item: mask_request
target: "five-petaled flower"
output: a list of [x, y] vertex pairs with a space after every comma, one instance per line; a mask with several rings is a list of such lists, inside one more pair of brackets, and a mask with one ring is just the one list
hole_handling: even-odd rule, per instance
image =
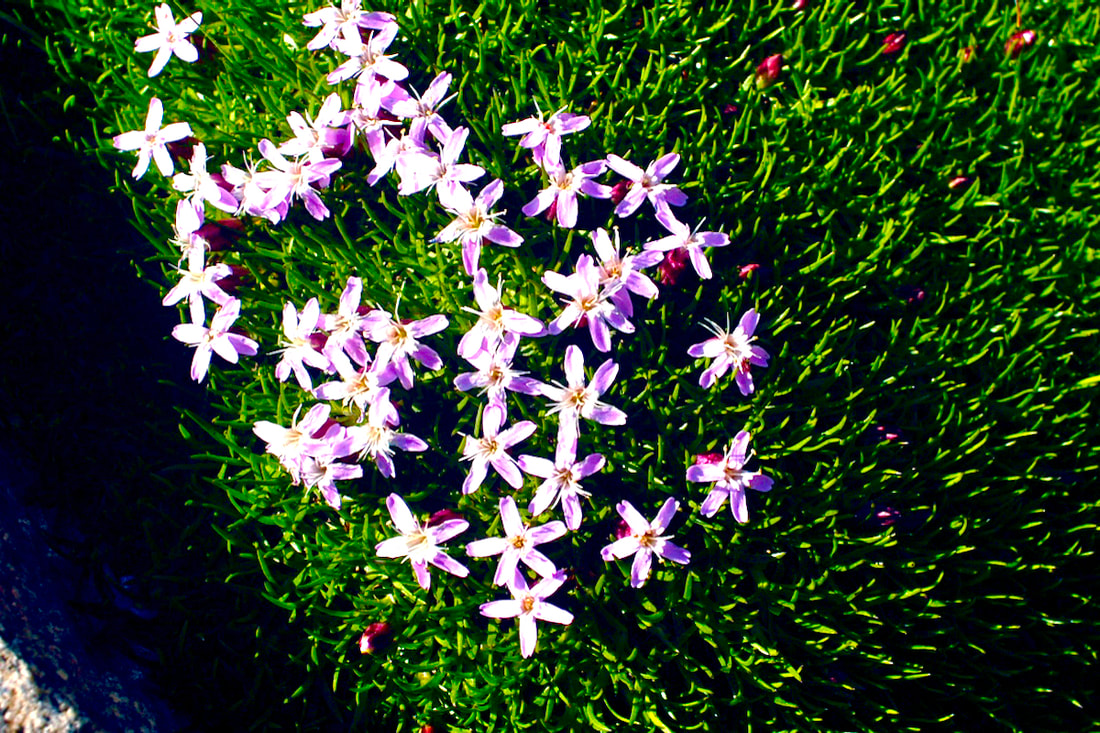
[[518, 570], [508, 587], [514, 598], [485, 603], [480, 606], [480, 614], [492, 618], [505, 618], [518, 617], [521, 652], [523, 657], [530, 657], [535, 649], [537, 638], [537, 619], [563, 625], [570, 625], [574, 618], [572, 614], [547, 602], [546, 599], [560, 588], [566, 578], [565, 574], [559, 571], [548, 578], [544, 578], [530, 589], [522, 575]]
[[483, 188], [475, 200], [463, 186], [453, 186], [448, 193], [450, 204], [445, 207], [456, 217], [432, 240], [436, 242], [449, 242], [459, 238], [462, 244], [462, 258], [466, 274], [473, 276], [477, 270], [481, 247], [485, 240], [508, 247], [517, 247], [524, 241], [522, 237], [496, 220], [505, 212], [490, 213], [490, 209], [498, 202], [503, 192], [503, 185], [500, 179], [496, 179]]
[[584, 361], [583, 353], [575, 344], [566, 348], [564, 363], [567, 385], [540, 385], [541, 394], [553, 402], [550, 414], [559, 413], [558, 443], [575, 443], [579, 434], [579, 418], [584, 418], [606, 425], [624, 425], [626, 420], [626, 413], [602, 402], [598, 399], [611, 385], [618, 373], [618, 365], [610, 359], [604, 361], [597, 369], [590, 383], [585, 384]]
[[699, 382], [701, 387], [708, 389], [733, 366], [736, 370], [735, 380], [743, 395], [750, 395], [754, 390], [754, 384], [750, 370], [751, 365], [766, 367], [770, 357], [765, 350], [751, 343], [756, 340], [754, 333], [759, 317], [753, 308], [743, 314], [737, 327], [731, 332], [726, 325], [724, 329], [708, 319], [703, 323], [715, 336], [705, 341], [692, 345], [688, 350], [688, 354], [696, 358], [709, 358], [714, 360], [708, 368], [701, 374]]
[[531, 436], [535, 432], [536, 426], [532, 421], [521, 421], [505, 430], [501, 430], [507, 414], [502, 403], [492, 402], [486, 407], [482, 417], [483, 437], [478, 439], [469, 434], [465, 439], [462, 460], [472, 461], [470, 471], [462, 486], [462, 494], [472, 493], [480, 487], [487, 475], [488, 467], [492, 466], [503, 479], [514, 489], [522, 488], [523, 477], [513, 458], [507, 453], [508, 449]]
[[537, 527], [531, 527], [523, 522], [515, 501], [510, 495], [501, 498], [499, 508], [505, 536], [486, 538], [469, 543], [466, 548], [468, 555], [478, 558], [501, 555], [493, 582], [497, 585], [505, 585], [514, 578], [519, 562], [523, 562], [542, 577], [551, 577], [557, 570], [555, 565], [542, 553], [535, 549], [536, 546], [559, 538], [567, 532], [566, 524], [556, 520]]
[[671, 235], [645, 244], [644, 249], [648, 251], [666, 252], [681, 249], [686, 251], [693, 267], [701, 279], [711, 279], [712, 272], [703, 248], [728, 246], [730, 240], [728, 235], [719, 232], [691, 230], [687, 225], [677, 220], [668, 208], [658, 211], [657, 218]]
[[747, 446], [752, 436], [747, 431], [740, 431], [735, 437], [727, 453], [718, 462], [698, 462], [687, 469], [686, 477], [688, 481], [707, 483], [714, 482], [710, 492], [700, 507], [700, 512], [707, 517], [713, 516], [729, 498], [733, 515], [739, 523], [746, 523], [748, 518], [745, 488], [751, 488], [756, 491], [765, 492], [772, 490], [773, 479], [762, 474], [744, 470], [743, 467], [751, 456]]
[[625, 195], [616, 207], [615, 212], [620, 218], [632, 215], [647, 198], [658, 212], [670, 206], [683, 206], [687, 201], [687, 196], [676, 186], [662, 182], [679, 163], [680, 155], [673, 153], [669, 153], [652, 162], [645, 170], [634, 164], [614, 154], [608, 155], [606, 161], [611, 168], [630, 181], [630, 185]]
[[187, 63], [194, 63], [198, 58], [197, 49], [186, 37], [197, 29], [202, 19], [202, 12], [197, 12], [176, 24], [169, 4], [163, 3], [154, 9], [157, 28], [157, 32], [140, 38], [135, 41], [135, 51], [142, 53], [157, 51], [153, 61], [148, 71], [148, 76], [153, 77], [159, 74], [173, 54]]
[[391, 493], [386, 502], [392, 521], [400, 536], [389, 538], [376, 545], [375, 550], [379, 556], [387, 558], [407, 558], [412, 566], [417, 581], [424, 590], [430, 589], [431, 578], [428, 568], [429, 564], [459, 577], [467, 577], [469, 570], [444, 552], [439, 545], [468, 529], [468, 522], [462, 519], [449, 519], [436, 525], [422, 525], [413, 515], [403, 500], [395, 493]]
[[527, 455], [520, 456], [517, 463], [524, 472], [545, 479], [537, 489], [528, 509], [532, 515], [538, 516], [560, 501], [568, 528], [573, 531], [579, 528], [582, 518], [580, 496], [588, 497], [590, 493], [581, 489], [580, 480], [601, 470], [606, 462], [602, 454], [590, 454], [581, 461], [576, 460], [577, 441], [558, 440], [554, 461], [539, 457]]
[[643, 586], [650, 574], [653, 555], [681, 564], [687, 564], [690, 559], [690, 552], [668, 541], [669, 537], [662, 534], [667, 528], [680, 503], [673, 498], [669, 498], [664, 503], [653, 521], [649, 522], [628, 502], [623, 500], [615, 508], [629, 528], [629, 534], [604, 547], [601, 551], [601, 556], [606, 562], [634, 555], [631, 572], [631, 585], [636, 588]]
[[237, 363], [239, 355], [254, 356], [259, 348], [257, 342], [247, 337], [229, 331], [239, 314], [240, 308], [240, 300], [230, 297], [218, 310], [212, 318], [209, 329], [201, 323], [186, 323], [175, 326], [171, 336], [182, 342], [196, 347], [191, 368], [191, 378], [197, 382], [201, 382], [207, 373], [212, 351], [231, 363]]
[[150, 101], [144, 130], [124, 132], [114, 137], [112, 143], [115, 148], [123, 151], [138, 150], [138, 160], [132, 172], [132, 177], [138, 179], [142, 177], [148, 168], [150, 156], [162, 174], [166, 176], [171, 175], [173, 171], [172, 158], [165, 144], [189, 137], [192, 133], [189, 123], [183, 122], [172, 123], [161, 129], [163, 117], [163, 106], [159, 98], [153, 97]]
[[560, 166], [561, 159], [562, 136], [585, 129], [589, 126], [591, 121], [589, 117], [565, 112], [563, 107], [544, 120], [542, 111], [538, 109], [538, 116], [503, 125], [502, 134], [506, 136], [521, 135], [520, 146], [531, 150], [536, 163], [546, 168]]

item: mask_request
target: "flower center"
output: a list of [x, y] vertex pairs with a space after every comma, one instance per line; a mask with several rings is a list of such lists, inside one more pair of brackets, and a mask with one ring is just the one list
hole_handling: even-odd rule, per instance
[[656, 539], [654, 531], [651, 529], [637, 536], [637, 540], [642, 547], [651, 549], [656, 543]]
[[523, 613], [530, 613], [533, 609], [535, 605], [535, 598], [530, 595], [526, 595], [521, 602], [521, 609]]
[[589, 394], [586, 388], [582, 387], [575, 387], [566, 391], [563, 402], [567, 407], [580, 411], [587, 405], [590, 400]]
[[522, 535], [517, 535], [511, 538], [511, 543], [514, 548], [518, 550], [522, 549], [526, 546], [527, 542], [526, 537]]

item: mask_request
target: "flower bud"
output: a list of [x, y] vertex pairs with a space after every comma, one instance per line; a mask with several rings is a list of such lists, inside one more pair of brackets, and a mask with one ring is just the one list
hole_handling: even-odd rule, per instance
[[746, 280], [761, 266], [755, 263], [751, 263], [742, 266], [739, 268], [738, 275], [741, 280]]
[[1006, 43], [1005, 48], [1006, 55], [1013, 59], [1017, 58], [1022, 52], [1033, 45], [1037, 38], [1036, 32], [1032, 30], [1023, 30], [1012, 34]]
[[658, 266], [659, 283], [666, 285], [675, 285], [689, 262], [689, 256], [686, 248], [681, 247], [667, 252], [663, 260]]
[[632, 183], [630, 180], [621, 180], [612, 186], [611, 197], [610, 199], [613, 204], [618, 205], [625, 197]]
[[889, 33], [884, 39], [882, 43], [882, 51], [884, 55], [892, 55], [898, 53], [904, 48], [906, 41], [906, 34], [903, 32]]
[[755, 82], [758, 89], [764, 89], [773, 85], [778, 79], [782, 68], [783, 58], [781, 54], [776, 54], [766, 58], [762, 63], [757, 66], [755, 74]]
[[375, 622], [367, 626], [362, 635], [360, 641], [359, 646], [361, 654], [369, 654], [377, 652], [387, 646], [392, 635], [392, 630], [388, 623], [384, 622]]

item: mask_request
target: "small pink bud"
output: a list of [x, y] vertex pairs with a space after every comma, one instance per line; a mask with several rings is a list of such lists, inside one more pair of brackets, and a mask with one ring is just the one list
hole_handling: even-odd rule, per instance
[[696, 456], [695, 465], [710, 465], [719, 463], [723, 460], [724, 456], [722, 453], [714, 452], [709, 452], [711, 453], [700, 454]]
[[616, 205], [621, 202], [626, 195], [633, 181], [623, 179], [612, 186], [611, 198], [611, 202]]
[[616, 527], [615, 534], [616, 539], [622, 539], [626, 537], [631, 536], [632, 532], [631, 528], [625, 520], [620, 519]]
[[776, 54], [766, 58], [762, 63], [757, 66], [755, 74], [756, 85], [758, 89], [764, 89], [773, 85], [778, 79], [782, 68], [783, 58], [781, 54]]
[[739, 110], [738, 106], [733, 104], [727, 104], [723, 106], [721, 111], [723, 115], [731, 115], [736, 114]]
[[975, 58], [977, 51], [974, 46], [966, 46], [959, 52], [960, 61], [965, 64], [970, 63]]
[[958, 176], [951, 179], [948, 184], [949, 188], [953, 190], [961, 187], [965, 187], [969, 185], [971, 181], [967, 176]]
[[1005, 48], [1005, 53], [1011, 58], [1015, 59], [1025, 50], [1033, 45], [1037, 38], [1036, 32], [1032, 30], [1022, 30], [1013, 34], [1006, 43]]
[[882, 51], [884, 55], [892, 55], [898, 53], [904, 48], [906, 41], [906, 34], [902, 32], [888, 34], [883, 41], [882, 46]]
[[546, 212], [544, 216], [545, 220], [549, 222], [553, 222], [556, 218], [557, 204], [557, 199], [555, 198], [551, 203]]
[[689, 255], [686, 248], [681, 247], [670, 251], [666, 253], [664, 258], [658, 266], [659, 283], [666, 285], [676, 285], [680, 276], [687, 266], [689, 262]]
[[450, 509], [442, 509], [430, 515], [426, 523], [426, 527], [430, 527], [439, 525], [446, 521], [457, 519], [463, 519], [462, 515]]
[[741, 280], [746, 280], [761, 266], [755, 263], [751, 263], [742, 266], [739, 268], [738, 275]]
[[808, 0], [795, 0], [792, 5], [792, 9], [797, 10], [803, 10], [807, 8], [808, 4]]

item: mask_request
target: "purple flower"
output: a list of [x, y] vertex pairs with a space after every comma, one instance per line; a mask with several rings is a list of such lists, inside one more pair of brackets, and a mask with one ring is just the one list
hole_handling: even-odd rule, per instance
[[[381, 82], [376, 78], [373, 82], [357, 84], [353, 94], [353, 104], [346, 114], [351, 125], [351, 138], [348, 144], [354, 144], [354, 133], [361, 132], [366, 139], [371, 156], [377, 160], [384, 153], [385, 145], [384, 130], [386, 126], [399, 125], [399, 122], [381, 114], [381, 110], [385, 99], [398, 89], [392, 80]], [[376, 181], [370, 179], [371, 186]]]
[[535, 198], [523, 207], [522, 212], [528, 216], [535, 216], [553, 205], [558, 223], [564, 228], [573, 228], [576, 224], [578, 213], [577, 195], [581, 194], [595, 198], [607, 199], [611, 197], [611, 187], [592, 181], [606, 170], [606, 162], [601, 160], [590, 162], [569, 170], [561, 163], [547, 167], [546, 171], [549, 177], [549, 186], [541, 191]]
[[395, 448], [408, 452], [422, 452], [428, 449], [428, 443], [414, 435], [395, 432], [390, 425], [398, 425], [399, 417], [389, 398], [389, 390], [383, 387], [373, 402], [369, 405], [364, 423], [347, 428], [347, 436], [350, 442], [349, 453], [358, 453], [360, 460], [369, 455], [375, 462], [380, 472], [389, 479], [396, 475], [391, 457]]
[[581, 489], [580, 480], [602, 469], [606, 459], [600, 454], [591, 454], [581, 461], [576, 461], [576, 441], [558, 441], [554, 462], [538, 457], [527, 455], [520, 456], [517, 463], [524, 472], [545, 479], [537, 489], [528, 509], [533, 516], [538, 516], [560, 501], [562, 505], [567, 527], [571, 530], [578, 529], [583, 518], [579, 497], [591, 494]]
[[451, 519], [434, 526], [423, 526], [416, 520], [403, 500], [395, 492], [387, 498], [387, 506], [394, 525], [401, 536], [387, 539], [375, 546], [376, 554], [386, 558], [407, 558], [412, 566], [417, 581], [424, 590], [429, 589], [431, 579], [428, 569], [429, 564], [459, 577], [467, 577], [468, 569], [445, 553], [438, 545], [468, 529], [468, 522], [461, 519]]
[[328, 7], [303, 15], [303, 24], [308, 27], [320, 27], [321, 29], [307, 45], [308, 50], [315, 51], [331, 45], [339, 38], [358, 38], [358, 28], [382, 30], [392, 25], [396, 25], [394, 16], [384, 12], [362, 12], [360, 0], [341, 0], [340, 7]]
[[326, 450], [325, 440], [312, 437], [324, 426], [330, 415], [330, 407], [325, 404], [315, 404], [299, 422], [298, 418], [302, 405], [295, 410], [290, 427], [285, 427], [269, 421], [257, 421], [253, 427], [253, 432], [267, 444], [266, 452], [273, 454], [290, 474], [295, 485], [301, 481], [301, 463], [306, 456], [323, 454]]
[[658, 210], [657, 218], [672, 235], [645, 244], [644, 249], [648, 251], [665, 252], [682, 248], [685, 249], [695, 270], [701, 279], [709, 279], [713, 276], [709, 263], [703, 250], [707, 247], [723, 247], [729, 244], [729, 237], [724, 233], [692, 231], [688, 226], [676, 219], [669, 209]]
[[629, 189], [614, 211], [620, 217], [625, 217], [634, 213], [644, 200], [648, 199], [658, 212], [670, 206], [681, 206], [687, 202], [687, 196], [675, 185], [662, 183], [663, 179], [677, 166], [680, 158], [678, 154], [670, 153], [652, 162], [644, 171], [636, 165], [614, 154], [608, 155], [606, 160], [610, 167], [631, 182]]
[[123, 151], [138, 150], [138, 160], [132, 172], [132, 177], [138, 179], [142, 177], [148, 168], [150, 156], [162, 174], [167, 176], [173, 173], [173, 162], [165, 144], [189, 137], [193, 133], [188, 123], [173, 123], [161, 128], [163, 117], [163, 106], [159, 98], [153, 97], [150, 101], [144, 130], [125, 132], [112, 138], [112, 143], [115, 148]]
[[359, 76], [358, 84], [371, 83], [377, 77], [399, 81], [408, 77], [408, 69], [384, 53], [396, 36], [399, 29], [396, 23], [390, 23], [377, 32], [371, 34], [366, 43], [362, 41], [358, 28], [354, 27], [345, 30], [345, 37], [332, 40], [332, 47], [350, 58], [327, 75], [326, 79], [329, 84], [336, 84], [347, 79]]
[[231, 214], [236, 213], [239, 203], [232, 193], [219, 185], [217, 181], [207, 172], [207, 160], [206, 149], [204, 143], [197, 143], [193, 149], [189, 165], [190, 173], [179, 173], [174, 176], [172, 182], [173, 188], [182, 192], [191, 192], [189, 197], [197, 207], [205, 200], [217, 208]]
[[362, 336], [370, 330], [383, 315], [381, 311], [371, 311], [367, 313], [359, 313], [362, 293], [362, 280], [358, 276], [349, 277], [339, 300], [337, 314], [321, 314], [319, 322], [321, 328], [330, 334], [325, 346], [326, 350], [341, 349], [359, 364], [366, 364], [369, 359]]
[[497, 178], [483, 188], [475, 200], [463, 186], [452, 187], [449, 194], [452, 204], [445, 207], [457, 217], [434, 237], [433, 242], [449, 242], [459, 238], [462, 244], [462, 259], [466, 273], [472, 276], [477, 271], [481, 245], [486, 240], [508, 247], [517, 247], [524, 241], [522, 237], [495, 220], [506, 212], [488, 213], [499, 200], [503, 191], [503, 184]]
[[252, 356], [257, 353], [258, 345], [254, 340], [229, 331], [239, 314], [240, 301], [231, 297], [214, 315], [208, 329], [200, 323], [179, 324], [173, 329], [172, 336], [182, 342], [196, 347], [191, 368], [191, 378], [197, 382], [201, 382], [207, 373], [212, 351], [231, 363], [236, 364], [240, 355]]
[[400, 119], [412, 119], [408, 134], [421, 143], [425, 142], [426, 132], [430, 131], [433, 137], [440, 143], [446, 143], [453, 131], [438, 112], [438, 108], [445, 104], [457, 95], [445, 96], [452, 78], [449, 72], [441, 72], [432, 81], [423, 95], [415, 98], [398, 89], [383, 102], [386, 109]]
[[699, 383], [702, 388], [709, 389], [732, 366], [736, 368], [735, 380], [742, 394], [747, 396], [754, 391], [754, 384], [750, 370], [750, 365], [766, 367], [770, 358], [767, 352], [760, 347], [751, 344], [757, 339], [753, 335], [759, 317], [753, 308], [743, 314], [737, 327], [731, 333], [728, 329], [728, 321], [725, 329], [720, 328], [714, 322], [707, 320], [703, 324], [716, 336], [703, 342], [692, 345], [688, 350], [688, 354], [696, 358], [709, 358], [714, 360], [708, 368], [701, 374]]
[[514, 489], [522, 488], [523, 477], [515, 461], [507, 452], [509, 448], [526, 439], [535, 432], [536, 426], [532, 421], [522, 421], [505, 430], [501, 430], [506, 417], [504, 407], [498, 403], [490, 403], [485, 409], [482, 416], [483, 438], [465, 437], [462, 460], [472, 461], [470, 471], [462, 486], [462, 494], [470, 494], [478, 489], [486, 477], [490, 464], [504, 480]]
[[342, 110], [342, 102], [338, 93], [332, 93], [324, 101], [315, 120], [296, 111], [287, 116], [288, 123], [296, 137], [279, 146], [278, 151], [285, 156], [305, 156], [310, 163], [319, 163], [325, 160], [326, 153], [332, 155], [336, 151], [346, 151], [350, 146], [350, 135], [346, 128], [349, 122], [348, 113]]
[[593, 343], [600, 352], [610, 351], [610, 334], [609, 325], [624, 333], [634, 333], [634, 328], [620, 308], [609, 299], [613, 291], [601, 287], [601, 275], [590, 254], [582, 254], [578, 259], [575, 272], [568, 276], [552, 271], [545, 272], [542, 281], [550, 289], [563, 293], [570, 298], [562, 312], [548, 325], [548, 332], [552, 335], [557, 335], [567, 327], [580, 325], [585, 319]]
[[157, 76], [165, 66], [173, 54], [185, 62], [194, 63], [198, 58], [198, 51], [191, 42], [187, 40], [187, 36], [195, 31], [201, 22], [203, 16], [200, 11], [177, 23], [168, 4], [163, 3], [154, 9], [158, 32], [138, 38], [135, 43], [135, 51], [141, 53], [158, 51], [148, 71], [148, 77]]
[[166, 306], [174, 305], [184, 298], [188, 300], [191, 319], [195, 323], [205, 323], [205, 312], [203, 296], [220, 305], [227, 303], [231, 298], [215, 283], [231, 275], [231, 268], [225, 263], [204, 267], [205, 247], [192, 247], [187, 251], [188, 266], [187, 270], [179, 269], [182, 276], [179, 282], [167, 293], [162, 302]]
[[486, 270], [479, 268], [473, 282], [474, 295], [480, 311], [469, 308], [463, 309], [478, 315], [478, 320], [470, 330], [466, 332], [460, 341], [457, 350], [459, 355], [469, 360], [480, 351], [494, 351], [508, 333], [518, 336], [538, 337], [546, 331], [542, 321], [502, 306], [499, 286], [495, 288], [488, 284], [488, 276]]
[[316, 330], [320, 317], [319, 305], [316, 298], [311, 298], [305, 305], [300, 315], [292, 303], [288, 302], [283, 306], [282, 319], [284, 337], [281, 341], [284, 348], [277, 351], [283, 355], [276, 366], [276, 376], [281, 382], [287, 380], [292, 370], [302, 389], [312, 392], [313, 387], [312, 380], [304, 365], [324, 370], [334, 369], [329, 358], [316, 349], [311, 337]]
[[[353, 403], [360, 409], [360, 420], [366, 419], [368, 411], [372, 405], [383, 399], [388, 400], [389, 390], [384, 387], [391, 383], [397, 376], [389, 365], [376, 359], [372, 361], [368, 355], [361, 367], [355, 367], [345, 353], [337, 349], [326, 349], [325, 355], [341, 379], [324, 383], [318, 386], [314, 393], [316, 397], [326, 400], [339, 400], [346, 406]], [[391, 405], [386, 412], [394, 411]]]
[[657, 298], [659, 291], [650, 278], [639, 271], [662, 261], [663, 255], [657, 252], [646, 252], [624, 256], [620, 255], [619, 230], [615, 229], [614, 245], [604, 228], [589, 232], [595, 248], [601, 260], [599, 268], [601, 289], [609, 293], [609, 299], [627, 318], [633, 315], [631, 292], [649, 299]]
[[494, 350], [483, 349], [466, 358], [478, 371], [459, 374], [454, 381], [455, 388], [462, 392], [475, 388], [482, 388], [482, 394], [487, 394], [489, 402], [501, 404], [505, 402], [504, 390], [510, 390], [524, 394], [533, 395], [540, 394], [540, 382], [523, 376], [526, 372], [519, 371], [512, 368], [512, 363], [519, 340], [517, 335], [506, 333]]
[[396, 167], [401, 180], [398, 190], [399, 195], [410, 195], [434, 186], [438, 199], [443, 206], [452, 210], [462, 210], [467, 202], [458, 192], [462, 185], [480, 178], [486, 171], [478, 165], [457, 163], [469, 134], [468, 128], [460, 127], [455, 129], [444, 144], [440, 154], [413, 153], [397, 156]]
[[653, 555], [681, 564], [687, 564], [690, 559], [690, 552], [668, 541], [669, 537], [660, 534], [666, 530], [679, 505], [675, 499], [670, 498], [665, 501], [653, 522], [647, 522], [641, 514], [627, 501], [620, 502], [615, 508], [629, 527], [630, 534], [615, 541], [601, 550], [601, 555], [605, 562], [634, 555], [631, 572], [631, 586], [637, 588], [643, 586], [649, 576]]
[[562, 135], [580, 131], [588, 127], [591, 121], [589, 117], [564, 112], [563, 107], [544, 121], [542, 112], [538, 109], [538, 116], [503, 125], [502, 134], [506, 136], [525, 135], [520, 141], [520, 147], [531, 148], [536, 164], [548, 168], [561, 165], [561, 155]]
[[549, 385], [543, 384], [540, 388], [540, 394], [554, 402], [548, 414], [558, 413], [560, 422], [558, 437], [559, 443], [575, 443], [579, 434], [579, 418], [584, 418], [606, 425], [624, 425], [626, 420], [626, 413], [602, 402], [598, 399], [610, 386], [618, 373], [618, 365], [609, 359], [604, 361], [597, 369], [590, 384], [585, 384], [584, 359], [582, 352], [576, 345], [569, 345], [563, 362], [568, 386], [557, 384]]
[[337, 511], [341, 508], [342, 500], [335, 483], [336, 481], [362, 478], [364, 469], [359, 465], [337, 462], [337, 456], [330, 453], [318, 456], [307, 456], [302, 459], [301, 466], [301, 475], [302, 481], [306, 488], [317, 488], [328, 505]]
[[513, 599], [493, 601], [480, 605], [480, 611], [482, 615], [492, 618], [505, 618], [518, 617], [521, 652], [523, 657], [530, 657], [534, 652], [537, 639], [537, 620], [564, 625], [570, 625], [574, 618], [572, 614], [547, 602], [546, 599], [560, 588], [566, 578], [564, 573], [560, 571], [547, 578], [544, 578], [532, 588], [528, 588], [527, 583], [522, 574], [517, 571], [512, 583], [508, 586]]
[[499, 508], [505, 536], [477, 540], [466, 545], [467, 554], [473, 557], [501, 556], [493, 581], [497, 585], [503, 585], [514, 579], [519, 562], [523, 562], [542, 577], [551, 577], [557, 570], [552, 561], [535, 549], [536, 546], [559, 538], [568, 530], [562, 521], [553, 521], [537, 527], [531, 527], [523, 522], [514, 499], [508, 495], [500, 499]]
[[713, 516], [729, 498], [733, 515], [739, 523], [746, 523], [748, 518], [745, 488], [751, 488], [757, 491], [766, 492], [771, 490], [773, 483], [772, 479], [762, 474], [743, 470], [744, 465], [751, 456], [748, 450], [748, 444], [752, 436], [747, 431], [740, 431], [735, 437], [728, 451], [717, 463], [697, 463], [687, 469], [686, 480], [696, 482], [714, 482], [710, 492], [700, 507], [700, 512], [707, 517]]
[[294, 198], [301, 198], [311, 216], [318, 220], [328, 217], [330, 213], [313, 187], [316, 182], [322, 188], [327, 186], [333, 173], [341, 167], [341, 161], [336, 159], [326, 159], [316, 163], [305, 160], [289, 161], [279, 152], [271, 141], [263, 138], [258, 146], [261, 153], [277, 170], [259, 172], [252, 177], [258, 185], [268, 191], [263, 208], [272, 208], [282, 202], [291, 203]]
[[418, 338], [440, 332], [448, 326], [448, 319], [440, 314], [417, 320], [406, 322], [399, 321], [382, 310], [380, 317], [376, 318], [368, 334], [370, 339], [380, 343], [376, 356], [376, 361], [384, 365], [388, 363], [392, 365], [399, 381], [407, 389], [411, 389], [414, 379], [408, 357], [411, 356], [429, 370], [439, 370], [442, 366], [442, 361], [437, 353], [432, 349], [419, 343]]

